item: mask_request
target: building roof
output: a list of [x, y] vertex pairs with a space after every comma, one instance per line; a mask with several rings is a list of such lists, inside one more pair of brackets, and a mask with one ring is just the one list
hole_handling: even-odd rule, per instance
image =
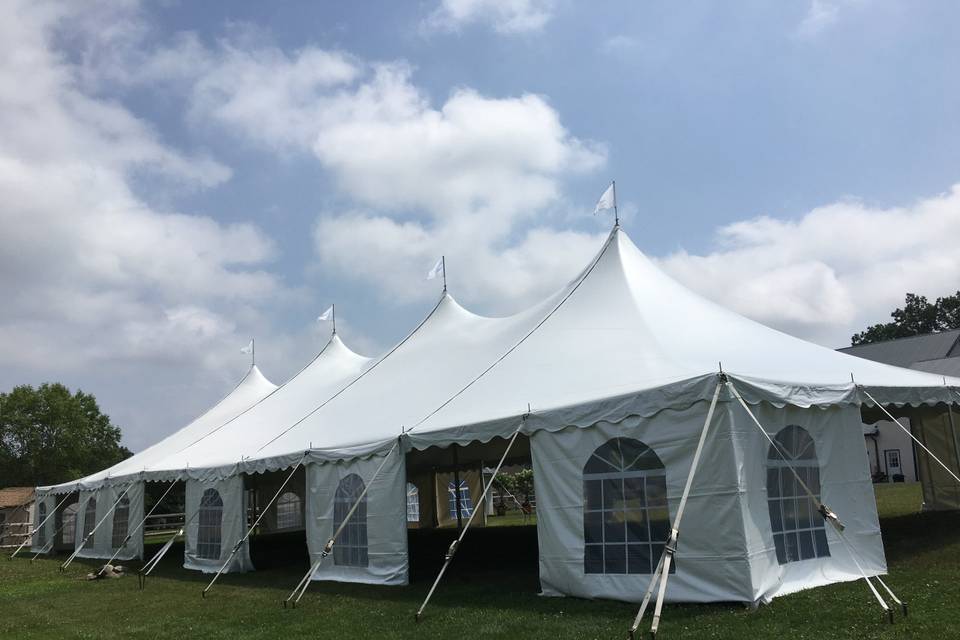
[[915, 363], [911, 367], [912, 369], [949, 376], [960, 377], [960, 356], [948, 358], [924, 361]]
[[960, 329], [952, 330], [854, 346], [838, 349], [841, 352], [882, 363], [950, 375], [956, 375], [937, 369], [935, 364], [928, 364], [922, 367], [914, 365], [936, 361], [960, 357]]
[[32, 501], [34, 497], [34, 487], [9, 487], [0, 489], [0, 508], [5, 508], [18, 507]]

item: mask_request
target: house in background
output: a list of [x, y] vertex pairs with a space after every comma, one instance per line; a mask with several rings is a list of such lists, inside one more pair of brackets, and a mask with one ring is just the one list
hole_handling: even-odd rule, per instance
[[[960, 377], [960, 329], [842, 348], [837, 351], [863, 358], [896, 366], [949, 376]], [[893, 423], [881, 420], [869, 425], [863, 425], [871, 470], [877, 481], [892, 481], [901, 477], [903, 481], [914, 482], [920, 480], [916, 453], [912, 439]], [[960, 461], [960, 445], [956, 425], [951, 424], [952, 446], [947, 448], [952, 454], [953, 460], [946, 463]], [[902, 422], [907, 424], [905, 417]]]
[[12, 487], [0, 489], [0, 547], [18, 547], [32, 529], [32, 519], [35, 491], [33, 487]]

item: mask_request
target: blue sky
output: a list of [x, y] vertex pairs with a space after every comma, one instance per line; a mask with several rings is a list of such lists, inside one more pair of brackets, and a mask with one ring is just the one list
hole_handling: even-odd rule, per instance
[[478, 313], [499, 314], [520, 310], [571, 277], [595, 250], [611, 221], [589, 214], [608, 181], [616, 177], [626, 230], [640, 247], [686, 285], [764, 323], [830, 346], [842, 346], [853, 331], [883, 319], [908, 291], [941, 296], [960, 288], [960, 188], [960, 100], [956, 3], [831, 0], [780, 2], [611, 2], [598, 5], [557, 0], [426, 0], [422, 2], [140, 3], [10, 3], [0, 31], [0, 151], [0, 282], [7, 305], [0, 313], [0, 387], [58, 379], [96, 394], [135, 450], [176, 428], [224, 393], [245, 369], [238, 349], [254, 334], [264, 373], [278, 383], [301, 367], [323, 343], [328, 328], [314, 318], [335, 301], [342, 336], [357, 350], [373, 356], [404, 334], [428, 311], [440, 291], [422, 278], [441, 252], [448, 256], [452, 294]]

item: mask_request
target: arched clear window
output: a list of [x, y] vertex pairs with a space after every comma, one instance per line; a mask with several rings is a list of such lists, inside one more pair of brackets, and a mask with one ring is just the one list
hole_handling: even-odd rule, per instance
[[[473, 505], [469, 488], [466, 481], [461, 480], [459, 484], [460, 506], [461, 518], [468, 518], [472, 515]], [[450, 517], [457, 518], [457, 507], [456, 500], [457, 494], [455, 490], [456, 483], [453, 481], [448, 482], [448, 502]]]
[[613, 438], [595, 450], [583, 469], [584, 521], [584, 572], [590, 574], [650, 574], [658, 563], [670, 531], [670, 519], [667, 501], [665, 468], [656, 453], [642, 442], [629, 438]]
[[791, 466], [815, 496], [820, 500], [820, 478], [819, 465], [813, 440], [806, 430], [796, 425], [790, 425], [778, 432], [773, 439], [783, 456], [771, 445], [768, 452], [767, 469], [767, 488], [769, 513], [778, 562], [782, 564], [830, 555], [822, 516], [816, 512], [814, 505], [791, 471]]
[[277, 529], [293, 529], [303, 526], [302, 503], [300, 496], [293, 492], [284, 492], [279, 498], [276, 505], [277, 525]]
[[61, 544], [69, 545], [75, 542], [76, 522], [77, 514], [79, 510], [79, 503], [73, 503], [63, 509], [61, 517], [62, 518], [61, 531]]
[[119, 549], [123, 544], [128, 532], [130, 503], [127, 495], [123, 495], [114, 510], [113, 516], [111, 544], [113, 549]]
[[214, 489], [206, 489], [202, 495], [199, 508], [198, 520], [197, 557], [205, 559], [219, 559], [221, 554], [221, 537], [223, 502], [219, 493]]
[[96, 524], [96, 509], [97, 503], [95, 497], [88, 498], [85, 508], [82, 535], [85, 540], [88, 536], [92, 536], [90, 538], [87, 543], [88, 547], [93, 547], [95, 543], [94, 536], [91, 535]]
[[46, 523], [44, 522], [47, 516], [47, 506], [45, 500], [41, 500], [38, 502], [37, 523], [35, 526], [37, 527], [37, 538], [38, 546], [43, 547], [46, 542]]
[[354, 505], [359, 501], [357, 508], [348, 521], [334, 547], [334, 561], [336, 565], [364, 567], [368, 566], [367, 503], [366, 494], [361, 498], [365, 486], [363, 480], [357, 474], [349, 474], [340, 481], [335, 494], [333, 530], [339, 528]]
[[407, 498], [406, 502], [407, 508], [407, 522], [414, 523], [419, 523], [420, 519], [420, 513], [419, 490], [415, 484], [408, 482], [406, 494]]

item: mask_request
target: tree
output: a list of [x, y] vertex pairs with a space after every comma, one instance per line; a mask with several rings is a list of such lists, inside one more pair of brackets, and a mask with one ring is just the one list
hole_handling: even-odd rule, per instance
[[0, 393], [0, 486], [36, 486], [61, 483], [84, 476], [112, 465], [130, 456], [131, 452], [120, 444], [121, 432], [100, 409], [94, 396], [78, 391], [73, 395], [65, 385], [48, 383], [36, 388], [29, 385], [18, 386], [8, 393]]
[[926, 297], [910, 293], [906, 294], [904, 307], [895, 309], [891, 314], [893, 322], [879, 324], [868, 327], [865, 331], [855, 334], [851, 339], [852, 346], [923, 334], [960, 328], [960, 289], [954, 295], [938, 298], [931, 304]]

